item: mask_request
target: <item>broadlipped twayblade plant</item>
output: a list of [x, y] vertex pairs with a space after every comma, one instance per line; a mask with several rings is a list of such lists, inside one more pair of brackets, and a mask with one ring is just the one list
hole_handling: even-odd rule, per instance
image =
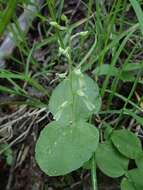
[[[89, 120], [93, 114], [97, 114], [99, 112], [101, 105], [101, 100], [97, 83], [87, 75], [82, 72], [80, 67], [74, 67], [72, 62], [71, 55], [71, 45], [70, 41], [76, 37], [80, 34], [70, 37], [69, 43], [62, 46], [59, 39], [59, 54], [65, 56], [69, 65], [68, 74], [65, 78], [53, 91], [49, 101], [49, 110], [53, 115], [54, 121], [49, 124], [42, 131], [37, 142], [36, 147], [36, 159], [38, 164], [43, 171], [47, 174], [51, 176], [55, 176], [64, 175], [73, 171], [81, 167], [90, 159], [94, 159], [95, 156], [93, 156], [97, 148], [99, 141], [99, 132], [97, 128], [89, 122]], [[52, 24], [58, 30], [66, 30], [65, 28], [61, 27], [54, 21]], [[96, 170], [94, 163], [92, 170], [92, 174], [95, 178], [95, 174]], [[83, 31], [80, 35], [86, 35]]]

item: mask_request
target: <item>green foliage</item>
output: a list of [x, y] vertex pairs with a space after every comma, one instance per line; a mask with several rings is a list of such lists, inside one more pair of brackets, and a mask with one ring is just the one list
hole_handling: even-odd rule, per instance
[[137, 166], [137, 167], [143, 170], [143, 151], [138, 158], [137, 157], [135, 161]]
[[139, 63], [128, 63], [123, 65], [122, 68], [124, 72], [131, 72], [129, 71], [135, 72], [141, 69], [142, 71], [143, 67], [143, 62]]
[[105, 140], [108, 140], [110, 137], [113, 131], [113, 129], [108, 123], [104, 123], [103, 127], [105, 128], [104, 131], [104, 136]]
[[93, 72], [94, 74], [98, 76], [103, 75], [108, 75], [109, 74], [111, 76], [118, 76], [118, 69], [116, 67], [109, 64], [103, 64], [99, 66], [97, 66], [97, 67]]
[[127, 178], [123, 178], [122, 182], [121, 183], [121, 190], [136, 190], [134, 186]]
[[127, 175], [129, 180], [135, 188], [136, 190], [140, 190], [143, 189], [143, 170], [139, 168], [135, 168], [137, 169], [133, 169], [129, 171]]
[[88, 161], [84, 163], [82, 167], [85, 169], [90, 170], [92, 167], [92, 160], [91, 159], [89, 160]]
[[81, 73], [80, 69], [74, 69], [69, 75], [69, 76], [60, 83], [53, 92], [50, 99], [49, 104], [49, 109], [53, 114], [55, 121], [51, 123], [45, 128], [42, 131], [36, 145], [36, 159], [41, 169], [47, 174], [53, 176], [64, 175], [68, 173], [81, 167], [84, 163], [90, 159], [95, 151], [96, 151], [99, 140], [99, 133], [97, 129], [92, 125], [86, 122], [93, 113], [97, 113], [99, 111], [101, 104], [101, 100], [99, 97], [99, 90], [97, 84], [91, 79], [87, 76]]
[[125, 114], [128, 114], [129, 115], [137, 121], [137, 123], [141, 125], [142, 127], [143, 125], [143, 117], [142, 117], [138, 115], [134, 112], [127, 109], [124, 109]]
[[64, 175], [72, 171], [77, 169], [82, 166], [85, 161], [89, 160], [93, 153], [96, 149], [98, 144], [99, 138], [98, 130], [93, 126], [90, 124], [81, 121], [70, 125], [68, 124], [64, 126], [63, 126], [57, 122], [53, 122], [48, 125], [41, 133], [38, 141], [36, 147], [36, 159], [39, 165], [44, 172], [49, 175], [53, 176]]
[[113, 133], [111, 137], [111, 139], [114, 145], [118, 150], [119, 152], [128, 158], [133, 159], [134, 159], [138, 158], [141, 153], [142, 149], [141, 143], [137, 136], [133, 133], [127, 130], [123, 129], [119, 130], [118, 130], [114, 132]]
[[[30, 96], [27, 86], [38, 91], [48, 98], [50, 93], [39, 82], [44, 76], [44, 80], [53, 71], [54, 67], [58, 62], [58, 67], [65, 63], [61, 62], [64, 55], [68, 61], [74, 62], [69, 64], [69, 74], [53, 91], [49, 101], [49, 110], [53, 115], [54, 121], [42, 130], [36, 145], [36, 159], [41, 169], [47, 174], [53, 176], [64, 175], [81, 167], [92, 169], [92, 179], [96, 178], [96, 165], [106, 175], [110, 177], [118, 177], [124, 175], [121, 185], [121, 190], [142, 190], [142, 183], [143, 155], [140, 140], [132, 132], [125, 130], [115, 130], [122, 123], [123, 115], [132, 117], [139, 125], [143, 126], [143, 120], [138, 111], [142, 111], [138, 104], [131, 99], [136, 89], [138, 83], [143, 83], [141, 78], [143, 74], [143, 65], [140, 61], [142, 46], [142, 39], [137, 32], [139, 27], [143, 33], [143, 14], [141, 8], [141, 1], [134, 0], [126, 1], [114, 1], [113, 6], [110, 1], [104, 4], [99, 1], [95, 1], [96, 11], [96, 15], [94, 11], [93, 0], [83, 2], [84, 9], [87, 9], [87, 18], [72, 22], [72, 14], [70, 19], [63, 10], [64, 5], [64, 0], [60, 1], [48, 0], [43, 7], [47, 5], [52, 18], [37, 13], [39, 26], [40, 38], [36, 38], [36, 42], [31, 48], [31, 39], [28, 43], [28, 38], [21, 37], [20, 31], [14, 34], [11, 26], [9, 28], [13, 35], [16, 40], [19, 51], [14, 56], [21, 56], [21, 58], [13, 57], [11, 69], [16, 71], [0, 70], [0, 78], [9, 85], [0, 85], [0, 92], [12, 95], [24, 97], [24, 101], [19, 103], [42, 108], [47, 107], [47, 103], [42, 103], [42, 99], [37, 99]], [[17, 16], [13, 17], [16, 6], [16, 1], [8, 0], [7, 3], [3, 0], [4, 5], [1, 10], [6, 7], [4, 11], [0, 13], [1, 21], [0, 34], [4, 33], [8, 23], [10, 23], [11, 18], [17, 24]], [[50, 47], [58, 41], [60, 47], [53, 53], [47, 54], [43, 68], [35, 58], [37, 50], [41, 52], [45, 47]], [[94, 69], [93, 73], [96, 79], [103, 75], [102, 80], [100, 80], [102, 96], [106, 95], [104, 99], [103, 109], [100, 113], [101, 102], [101, 98], [99, 94], [99, 88], [95, 81], [82, 72], [88, 70]], [[129, 82], [133, 86], [128, 98], [120, 94], [118, 87], [123, 82]], [[125, 102], [123, 109], [119, 110], [111, 110], [112, 104], [112, 97], [117, 96]], [[99, 143], [99, 132], [96, 127], [88, 123], [92, 121], [92, 114], [99, 114], [100, 129], [100, 135], [102, 143]], [[124, 18], [124, 15], [128, 15], [131, 5], [132, 5], [136, 13], [139, 24]], [[111, 126], [108, 123], [108, 113], [116, 117], [114, 113], [120, 114], [115, 125]], [[138, 168], [127, 172], [129, 159], [134, 159]], [[35, 2], [30, 0], [17, 0], [21, 7]], [[4, 153], [8, 163], [11, 163], [12, 158], [9, 149]], [[131, 109], [126, 108], [128, 104], [132, 105]], [[10, 60], [5, 69], [9, 69]], [[20, 68], [19, 74], [15, 68]], [[81, 33], [81, 24], [84, 29]], [[14, 63], [18, 65], [13, 69]], [[9, 104], [16, 103], [12, 100]], [[104, 117], [100, 116], [104, 111]], [[108, 100], [109, 91], [111, 95]], [[73, 70], [73, 65], [77, 67]], [[0, 102], [1, 106], [5, 102]], [[95, 184], [92, 189], [96, 189]], [[75, 38], [80, 37], [79, 41]], [[85, 41], [89, 39], [90, 43]], [[81, 66], [82, 73], [79, 69]], [[71, 54], [73, 57], [71, 61]], [[96, 160], [92, 159], [94, 156]]]
[[54, 114], [55, 120], [63, 124], [65, 124], [74, 120], [78, 122], [79, 119], [88, 120], [90, 116], [94, 113], [96, 114], [100, 110], [101, 104], [101, 99], [99, 95], [99, 89], [96, 83], [90, 78], [86, 75], [82, 74], [80, 70], [76, 69], [73, 72], [57, 86], [53, 92], [49, 102], [49, 107], [50, 111]]
[[140, 25], [140, 29], [143, 36], [143, 12], [140, 4], [138, 0], [130, 0], [131, 4], [133, 7], [137, 17]]
[[138, 72], [139, 71], [143, 69], [143, 64], [142, 62], [140, 63], [128, 63], [123, 65], [122, 68], [118, 68], [109, 64], [103, 64], [99, 66], [97, 66], [95, 70], [94, 69], [93, 74], [95, 74], [97, 76], [105, 75], [105, 76], [107, 75], [118, 78], [123, 81], [125, 82], [126, 81], [134, 81], [136, 76]]
[[97, 165], [102, 172], [108, 176], [113, 177], [119, 177], [125, 174], [128, 167], [128, 162], [129, 160], [125, 157], [120, 154], [114, 147], [110, 141], [106, 141], [102, 144], [99, 144], [99, 145], [96, 151], [96, 157]]
[[[121, 184], [121, 189], [134, 188], [133, 182], [130, 182], [130, 178], [135, 177], [135, 174], [128, 170], [129, 159], [136, 159], [137, 165], [140, 165], [139, 155], [141, 156], [142, 149], [140, 141], [135, 134], [125, 129], [118, 130], [114, 130], [109, 124], [105, 122], [103, 127], [104, 131], [105, 142], [98, 145], [99, 139], [99, 131], [92, 125], [87, 123], [93, 113], [98, 113], [101, 105], [101, 99], [99, 95], [99, 90], [97, 84], [90, 78], [78, 69], [73, 69], [67, 77], [56, 87], [51, 96], [49, 103], [49, 109], [53, 114], [55, 121], [46, 126], [42, 131], [36, 145], [36, 159], [39, 166], [45, 173], [51, 176], [55, 176], [64, 175], [77, 169], [83, 166], [85, 169], [91, 169], [94, 174], [92, 164], [93, 163], [92, 156], [95, 151], [95, 160], [94, 169], [96, 164], [103, 173], [110, 177], [116, 178], [128, 174], [128, 178], [124, 178]], [[128, 115], [130, 112], [126, 112]]]
[[17, 3], [17, 0], [9, 0], [8, 3], [7, 7], [3, 14], [1, 15], [0, 22], [0, 38], [3, 33], [6, 27], [10, 20], [13, 15], [13, 14], [15, 11]]

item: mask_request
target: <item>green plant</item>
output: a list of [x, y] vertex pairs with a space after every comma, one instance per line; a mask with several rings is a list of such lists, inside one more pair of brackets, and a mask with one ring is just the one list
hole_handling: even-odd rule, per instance
[[3, 33], [5, 29], [11, 18], [12, 15], [13, 17], [13, 14], [15, 11], [17, 3], [17, 0], [12, 1], [14, 0], [9, 0], [8, 3], [7, 7], [3, 14], [1, 15], [0, 22], [1, 27], [0, 28], [0, 38]]
[[[143, 185], [141, 181], [136, 181], [136, 174], [143, 178], [143, 172], [140, 171], [142, 166], [143, 153], [141, 143], [135, 134], [125, 129], [115, 130], [108, 126], [104, 131], [105, 136], [104, 141], [99, 144], [99, 131], [92, 125], [87, 122], [93, 113], [98, 113], [101, 105], [101, 99], [99, 95], [99, 90], [97, 84], [89, 77], [81, 72], [80, 69], [73, 69], [67, 77], [56, 87], [51, 96], [49, 103], [49, 108], [53, 115], [55, 120], [42, 130], [36, 146], [36, 159], [41, 169], [47, 174], [53, 176], [64, 175], [83, 166], [84, 168], [84, 163], [90, 159], [88, 166], [92, 171], [92, 174], [95, 180], [96, 166], [105, 174], [110, 177], [119, 177], [124, 175], [121, 185], [121, 190], [126, 190], [127, 185], [134, 189], [140, 190]], [[128, 170], [129, 160], [133, 159], [137, 162], [138, 169]]]
[[[85, 162], [92, 158], [93, 165], [92, 170], [93, 188], [96, 189], [96, 182], [95, 178], [96, 174], [95, 153], [99, 142], [99, 132], [97, 128], [93, 125], [89, 121], [93, 114], [97, 114], [99, 112], [101, 105], [101, 98], [99, 92], [99, 88], [96, 82], [88, 76], [81, 71], [80, 63], [78, 67], [73, 67], [71, 56], [70, 47], [70, 42], [69, 46], [63, 42], [59, 31], [67, 29], [62, 27], [54, 21], [50, 24], [55, 27], [60, 46], [59, 53], [63, 55], [67, 58], [69, 65], [69, 74], [53, 91], [49, 101], [49, 109], [53, 115], [54, 119], [48, 126], [43, 129], [40, 135], [36, 145], [36, 154], [35, 154], [37, 162], [42, 170], [47, 174], [51, 176], [55, 176], [64, 175], [73, 171], [83, 166]], [[76, 35], [86, 35], [88, 32], [82, 32]], [[51, 5], [49, 1], [50, 12], [51, 10], [51, 15], [53, 15]], [[70, 37], [69, 42], [75, 37]]]
[[101, 105], [101, 101], [97, 84], [90, 78], [86, 75], [81, 72], [80, 69], [73, 69], [70, 73], [56, 88], [53, 92], [49, 102], [49, 109], [53, 114], [55, 121], [49, 124], [41, 133], [38, 141], [36, 147], [36, 159], [40, 166], [47, 174], [52, 175], [63, 175], [81, 167], [84, 163], [90, 159], [95, 151], [98, 145], [99, 139], [99, 133], [97, 129], [91, 124], [87, 123], [87, 122], [93, 113], [98, 113]]
[[[68, 75], [53, 91], [49, 101], [49, 110], [53, 115], [54, 121], [49, 124], [42, 131], [36, 144], [35, 156], [38, 164], [45, 173], [51, 176], [55, 176], [64, 175], [73, 171], [81, 167], [91, 170], [92, 182], [92, 186], [93, 190], [97, 190], [96, 168], [98, 167], [104, 174], [110, 177], [115, 178], [123, 176], [121, 183], [121, 190], [140, 190], [143, 188], [143, 184], [141, 179], [143, 176], [142, 167], [143, 153], [141, 143], [138, 137], [132, 132], [119, 126], [116, 124], [114, 128], [107, 124], [101, 131], [94, 126], [91, 121], [92, 115], [99, 113], [101, 105], [101, 99], [97, 83], [83, 72], [89, 66], [83, 65], [91, 55], [96, 45], [96, 40], [90, 50], [80, 62], [78, 66], [74, 67], [71, 57], [71, 41], [73, 37], [70, 37], [72, 28], [68, 26], [64, 27], [60, 26], [56, 21], [53, 10], [52, 4], [49, 0], [48, 4], [53, 20], [50, 24], [55, 28], [56, 34], [60, 47], [59, 52], [67, 58], [69, 65]], [[126, 109], [128, 102], [137, 108], [139, 107], [130, 100], [137, 84], [143, 82], [138, 80], [140, 75], [140, 69], [142, 69], [142, 63], [134, 65], [134, 68], [127, 60], [127, 63], [123, 65], [119, 73], [115, 64], [121, 52], [129, 38], [136, 30], [140, 25], [136, 24], [123, 33], [113, 41], [100, 53], [100, 57], [94, 57], [94, 61], [99, 58], [102, 63], [106, 52], [106, 51], [114, 45], [125, 36], [123, 41], [113, 57], [111, 65], [105, 64], [99, 64], [93, 72], [96, 78], [101, 75], [106, 76], [101, 92], [102, 97], [106, 92], [110, 92], [107, 88], [110, 76], [116, 77], [115, 83], [112, 87], [111, 92], [110, 103], [113, 95], [118, 96], [124, 100], [125, 102], [123, 109], [119, 110], [119, 121], [123, 114], [129, 115], [142, 125], [143, 119], [131, 110]], [[118, 80], [127, 81], [135, 81], [127, 99], [116, 93], [115, 94]], [[129, 164], [133, 159], [136, 163], [136, 168], [132, 169], [129, 169]], [[61, 37], [62, 32], [67, 34], [66, 40]], [[85, 33], [79, 33], [74, 36], [86, 35]], [[102, 137], [101, 133], [103, 133], [105, 137]], [[140, 179], [136, 179], [138, 175]]]
[[[48, 0], [42, 5], [44, 14], [47, 5], [50, 13], [45, 16], [26, 7], [22, 4], [34, 5], [35, 10], [35, 2], [41, 2], [36, 0], [29, 1], [25, 0], [14, 1], [8, 0], [8, 2], [1, 0], [4, 5], [0, 14], [1, 18], [0, 36], [9, 32], [12, 34], [18, 53], [12, 55], [7, 53], [7, 51], [1, 51], [1, 60], [8, 58], [9, 61], [5, 69], [0, 69], [0, 78], [3, 82], [0, 86], [0, 92], [4, 95], [18, 98], [0, 101], [0, 106], [11, 105], [20, 105], [22, 104], [46, 109], [48, 107], [53, 116], [54, 121], [49, 124], [42, 130], [36, 145], [36, 159], [41, 169], [47, 174], [53, 176], [64, 175], [81, 167], [91, 170], [92, 190], [97, 190], [97, 184], [96, 171], [98, 167], [105, 175], [113, 178], [122, 177], [121, 186], [121, 190], [143, 190], [142, 180], [143, 174], [143, 153], [141, 143], [138, 137], [134, 133], [143, 126], [142, 109], [142, 97], [136, 100], [136, 94], [142, 95], [136, 87], [140, 87], [143, 83], [142, 76], [143, 65], [141, 53], [142, 51], [142, 43], [143, 23], [142, 2], [136, 0], [124, 1], [120, 0], [114, 1], [104, 1], [97, 0], [79, 1], [84, 7], [85, 17], [81, 18], [76, 21], [68, 20], [70, 11], [64, 11], [65, 0], [60, 1]], [[28, 19], [30, 26], [34, 16], [38, 17], [37, 21], [39, 25], [39, 33], [34, 37], [36, 42], [32, 43], [28, 36], [32, 36], [22, 32], [17, 14], [13, 14], [18, 5], [21, 10], [28, 10], [28, 15], [35, 15]], [[49, 98], [50, 91], [49, 76], [55, 72], [58, 76], [64, 76], [64, 80], [56, 87], [51, 96], [49, 102], [49, 106], [47, 106], [47, 98]], [[46, 47], [52, 47], [55, 43], [59, 44], [59, 49], [56, 47], [46, 49], [47, 58], [44, 55], [44, 64], [40, 63], [36, 56], [38, 49], [42, 54]], [[67, 68], [65, 65], [65, 59], [59, 55], [66, 56], [69, 68], [66, 73], [60, 75], [61, 69], [55, 69], [55, 66]], [[8, 162], [10, 163], [12, 159], [9, 147], [3, 147], [4, 155]], [[122, 94], [121, 85], [126, 85], [127, 89], [126, 94]], [[87, 75], [86, 71], [92, 72], [92, 76], [96, 78], [96, 82]], [[39, 92], [45, 97], [33, 96], [33, 92]], [[97, 127], [94, 121], [96, 113], [98, 120]], [[114, 104], [114, 100], [119, 100], [119, 107]], [[129, 119], [133, 121], [133, 125], [127, 123]], [[103, 103], [102, 110], [100, 110], [101, 104], [101, 96]], [[31, 29], [35, 31], [35, 23]], [[14, 22], [7, 27], [10, 21]], [[101, 85], [97, 86], [98, 80]], [[41, 85], [43, 78], [45, 82]], [[111, 125], [108, 118], [111, 118]], [[28, 90], [32, 88], [32, 93]], [[76, 32], [83, 30], [85, 32]], [[134, 9], [135, 13], [131, 10]]]

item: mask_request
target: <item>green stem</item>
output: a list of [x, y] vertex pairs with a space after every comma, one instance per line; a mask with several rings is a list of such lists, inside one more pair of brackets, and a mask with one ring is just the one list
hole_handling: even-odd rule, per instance
[[96, 166], [95, 153], [94, 154], [92, 158], [92, 164], [91, 173], [92, 187], [93, 190], [98, 190], [97, 185], [97, 181], [96, 170]]
[[[136, 89], [138, 82], [141, 72], [142, 71], [139, 71], [136, 78], [134, 82], [131, 90], [128, 96], [128, 98], [127, 98], [125, 103], [119, 116], [119, 120], [120, 122], [120, 118], [121, 120], [123, 113], [124, 115], [124, 111], [126, 107], [129, 102], [129, 101], [133, 95]], [[114, 129], [117, 128], [119, 122], [117, 122], [115, 126], [114, 125]]]
[[69, 69], [70, 83], [70, 87], [72, 95], [72, 117], [71, 115], [72, 123], [76, 122], [75, 121], [74, 114], [74, 108], [75, 96], [73, 90], [73, 79], [72, 75], [73, 67], [71, 56], [71, 53], [69, 52], [68, 62], [69, 64]]
[[[57, 21], [55, 11], [53, 6], [51, 2], [52, 1], [47, 0], [47, 4], [49, 9], [50, 14], [54, 22], [55, 21], [56, 22]], [[62, 37], [58, 29], [56, 28], [55, 27], [56, 32], [56, 36], [59, 41], [61, 47], [64, 49], [64, 43], [62, 39]]]

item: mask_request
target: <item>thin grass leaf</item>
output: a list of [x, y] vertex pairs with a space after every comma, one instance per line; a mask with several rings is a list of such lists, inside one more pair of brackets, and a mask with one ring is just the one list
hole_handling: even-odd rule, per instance
[[5, 70], [1, 70], [0, 73], [0, 78], [9, 79], [17, 79], [25, 81], [35, 88], [41, 92], [42, 92], [46, 95], [49, 96], [47, 90], [43, 88], [41, 84], [40, 84], [35, 80], [33, 79], [29, 76], [21, 73], [19, 74], [10, 72]]
[[2, 16], [2, 18], [0, 20], [0, 37], [2, 35], [4, 31], [12, 16], [15, 11], [16, 6], [18, 1], [16, 0], [9, 0], [8, 5]]
[[17, 92], [14, 90], [1, 85], [0, 86], [0, 92], [5, 92], [9, 94], [13, 94], [17, 95]]
[[142, 127], [143, 125], [143, 118], [135, 113], [136, 112], [126, 109], [124, 109], [124, 113], [130, 116], [136, 120], [138, 124], [139, 123]]
[[143, 36], [143, 12], [140, 5], [139, 1], [135, 0], [130, 0], [131, 5], [132, 5], [137, 17], [139, 22], [140, 28], [140, 29]]

